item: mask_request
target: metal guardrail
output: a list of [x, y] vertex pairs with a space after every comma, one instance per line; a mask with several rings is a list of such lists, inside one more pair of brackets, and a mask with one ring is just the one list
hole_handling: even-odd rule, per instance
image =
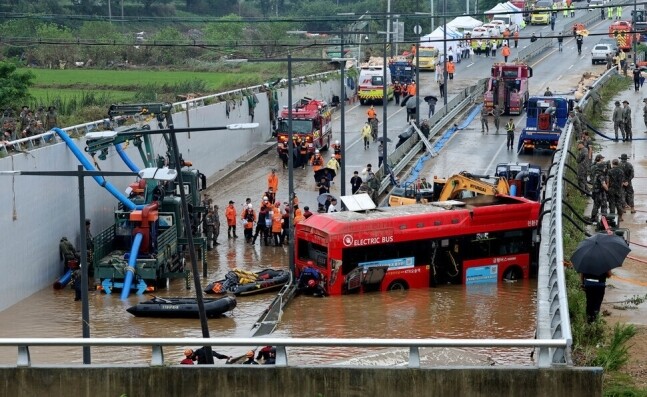
[[170, 365], [164, 361], [163, 347], [168, 346], [178, 347], [193, 346], [234, 346], [247, 348], [251, 346], [276, 346], [276, 366], [288, 366], [288, 360], [287, 347], [356, 347], [373, 348], [386, 347], [409, 348], [408, 363], [408, 368], [420, 368], [420, 348], [448, 347], [463, 348], [485, 348], [489, 347], [508, 348], [556, 348], [565, 346], [568, 341], [555, 339], [551, 340], [521, 339], [372, 339], [320, 338], [193, 338], [36, 338], [6, 338], [0, 339], [0, 346], [16, 347], [18, 351], [17, 367], [29, 367], [33, 365], [30, 355], [30, 347], [47, 347], [68, 346], [79, 347], [88, 346], [92, 347], [119, 346], [145, 346], [150, 347], [152, 352], [150, 366]]
[[[573, 137], [573, 130], [570, 123], [561, 137], [548, 176], [547, 182], [544, 188], [544, 203], [541, 221], [541, 242], [539, 255], [537, 331], [537, 338], [543, 340], [552, 338], [567, 341], [567, 345], [554, 348], [548, 347], [540, 347], [537, 354], [539, 367], [545, 367], [556, 364], [572, 365], [571, 351], [572, 337], [565, 280], [562, 225], [562, 200], [566, 199], [563, 184], [565, 165]], [[598, 89], [613, 76], [618, 74], [617, 69], [613, 68], [602, 75], [592, 86], [592, 90]], [[579, 101], [579, 105], [583, 110], [587, 105], [591, 90]]]
[[[256, 85], [248, 87], [227, 91], [187, 100], [173, 103], [174, 113], [187, 111], [191, 109], [205, 106], [215, 101], [224, 101], [228, 96], [249, 93], [259, 94], [264, 85]], [[49, 144], [61, 142], [60, 137], [51, 131], [45, 133], [10, 141], [5, 145], [0, 144], [0, 157], [19, 152], [29, 150]], [[104, 119], [63, 128], [62, 129], [69, 135], [73, 137], [83, 136], [89, 132], [103, 130], [105, 123]], [[293, 84], [298, 84], [303, 81], [311, 81], [319, 78], [332, 76], [341, 73], [338, 70], [298, 77], [293, 77]]]
[[[446, 127], [446, 123], [441, 121], [446, 117], [453, 118], [460, 112], [485, 92], [487, 78], [479, 80], [475, 85], [466, 88], [459, 93], [444, 106], [434, 113], [429, 121], [431, 126], [428, 141], [433, 138]], [[388, 164], [397, 164], [392, 166], [392, 170], [396, 175], [402, 171], [413, 158], [424, 146], [418, 135], [414, 134], [411, 138], [387, 156]], [[390, 178], [384, 178], [384, 169], [380, 168], [376, 173], [376, 177], [382, 181], [378, 190], [378, 194], [384, 193], [391, 183]]]

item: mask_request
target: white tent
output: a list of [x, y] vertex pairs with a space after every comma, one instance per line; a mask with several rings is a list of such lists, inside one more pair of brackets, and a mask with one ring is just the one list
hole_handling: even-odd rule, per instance
[[522, 13], [514, 13], [523, 11], [509, 2], [505, 3], [500, 3], [491, 9], [483, 13], [490, 19], [497, 15], [508, 16], [513, 24], [520, 25], [523, 18]]
[[466, 30], [471, 30], [476, 27], [483, 25], [484, 23], [472, 17], [468, 16], [460, 16], [447, 23], [447, 27], [461, 31]]
[[[438, 49], [440, 54], [443, 54], [444, 48], [443, 43], [444, 35], [445, 35], [443, 26], [441, 26], [429, 34], [421, 37], [421, 47], [434, 47]], [[448, 26], [446, 35], [447, 43], [447, 48], [457, 49], [459, 42], [463, 38], [463, 34], [453, 28]]]

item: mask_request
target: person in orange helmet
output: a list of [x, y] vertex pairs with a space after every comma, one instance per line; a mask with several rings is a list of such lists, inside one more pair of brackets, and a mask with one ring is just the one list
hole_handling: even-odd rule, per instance
[[225, 216], [227, 220], [228, 228], [228, 238], [232, 238], [232, 233], [234, 238], [239, 238], [236, 234], [236, 210], [234, 206], [234, 201], [230, 200], [228, 205], [225, 211]]
[[282, 226], [283, 218], [280, 209], [280, 204], [277, 200], [274, 210], [272, 214], [272, 224], [271, 231], [275, 246], [280, 246], [280, 239], [282, 231]]

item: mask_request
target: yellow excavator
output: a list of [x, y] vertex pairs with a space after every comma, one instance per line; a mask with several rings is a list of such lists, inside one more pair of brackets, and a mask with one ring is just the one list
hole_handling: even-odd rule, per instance
[[389, 206], [397, 206], [440, 201], [444, 201], [463, 198], [479, 195], [487, 195], [510, 194], [510, 187], [506, 177], [497, 177], [495, 183], [486, 182], [482, 179], [490, 179], [490, 176], [475, 175], [464, 171], [445, 179], [434, 177], [431, 188], [425, 189], [419, 189], [416, 185], [394, 188], [389, 197]]

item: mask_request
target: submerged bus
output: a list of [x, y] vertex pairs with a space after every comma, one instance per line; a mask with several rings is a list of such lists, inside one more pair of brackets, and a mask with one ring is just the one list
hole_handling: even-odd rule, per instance
[[315, 286], [331, 295], [415, 288], [425, 288], [445, 284], [462, 284], [495, 283], [504, 279], [529, 278], [531, 266], [536, 264], [538, 249], [537, 229], [540, 204], [520, 197], [498, 196], [482, 196], [461, 200], [393, 207], [383, 207], [367, 212], [343, 212], [315, 215], [295, 226], [295, 256], [297, 276], [316, 276], [314, 281], [308, 280], [303, 285]]

